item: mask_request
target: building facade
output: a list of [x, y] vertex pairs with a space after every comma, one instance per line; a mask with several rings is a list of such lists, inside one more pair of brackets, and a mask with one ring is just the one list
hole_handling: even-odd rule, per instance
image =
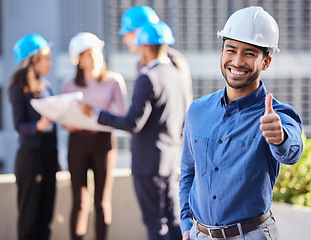
[[[219, 64], [220, 49], [222, 42], [217, 37], [217, 31], [221, 30], [229, 16], [238, 9], [252, 5], [262, 6], [266, 10], [277, 20], [280, 29], [279, 54], [273, 56], [271, 67], [262, 76], [269, 91], [282, 102], [291, 104], [302, 117], [305, 134], [311, 138], [311, 106], [310, 102], [311, 76], [308, 72], [311, 49], [311, 1], [307, 0], [159, 0], [57, 0], [53, 1], [43, 0], [30, 0], [26, 1], [12, 0], [0, 0], [0, 102], [0, 173], [10, 173], [14, 171], [14, 160], [17, 147], [17, 135], [14, 130], [13, 125], [11, 107], [7, 99], [6, 92], [8, 80], [11, 75], [17, 68], [13, 58], [12, 49], [17, 39], [28, 33], [39, 33], [47, 40], [53, 42], [53, 65], [51, 73], [47, 78], [51, 81], [55, 94], [59, 93], [64, 79], [72, 77], [74, 70], [70, 63], [67, 50], [69, 41], [75, 34], [81, 31], [88, 31], [97, 35], [105, 41], [105, 57], [111, 70], [121, 73], [126, 81], [130, 97], [136, 74], [136, 66], [137, 56], [128, 52], [117, 32], [120, 27], [121, 14], [129, 7], [140, 5], [149, 5], [158, 13], [159, 17], [171, 27], [176, 40], [174, 47], [182, 52], [189, 61], [193, 80], [194, 99], [223, 88], [225, 83], [221, 74]], [[59, 145], [61, 162], [66, 169], [66, 146], [67, 136], [65, 131], [59, 126]], [[128, 135], [119, 133], [119, 147], [121, 153], [128, 154]]]

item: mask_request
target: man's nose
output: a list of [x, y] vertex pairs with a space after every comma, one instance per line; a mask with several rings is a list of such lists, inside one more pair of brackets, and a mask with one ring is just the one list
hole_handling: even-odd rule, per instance
[[238, 53], [234, 55], [232, 60], [232, 64], [233, 64], [237, 67], [244, 66], [245, 64], [244, 58], [242, 54]]

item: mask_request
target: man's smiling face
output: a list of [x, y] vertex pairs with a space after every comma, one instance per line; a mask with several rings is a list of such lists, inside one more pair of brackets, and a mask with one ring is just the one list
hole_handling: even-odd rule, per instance
[[248, 88], [249, 87], [260, 80], [260, 74], [262, 70], [266, 70], [270, 64], [271, 58], [270, 56], [264, 57], [263, 55], [263, 51], [256, 47], [252, 45], [230, 39], [226, 39], [222, 50], [220, 59], [221, 69], [222, 73], [226, 80], [228, 86], [234, 89]]

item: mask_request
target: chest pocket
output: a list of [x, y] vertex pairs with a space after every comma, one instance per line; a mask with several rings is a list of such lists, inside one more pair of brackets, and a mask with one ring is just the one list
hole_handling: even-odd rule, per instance
[[266, 159], [258, 159], [258, 154], [256, 146], [257, 146], [257, 139], [245, 139], [243, 140], [234, 140], [230, 143], [230, 147], [231, 151], [227, 153], [226, 157], [227, 161], [227, 165], [230, 172], [232, 172], [235, 178], [254, 178], [258, 173], [262, 171], [263, 164], [260, 164]]
[[200, 137], [193, 136], [192, 141], [193, 151], [195, 162], [195, 171], [203, 175], [206, 173], [207, 165], [207, 154], [208, 138]]

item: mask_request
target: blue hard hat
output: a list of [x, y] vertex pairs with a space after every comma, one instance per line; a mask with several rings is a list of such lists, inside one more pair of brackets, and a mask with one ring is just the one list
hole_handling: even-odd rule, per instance
[[34, 55], [41, 49], [47, 46], [49, 46], [49, 44], [41, 35], [37, 34], [29, 34], [19, 39], [15, 44], [13, 48], [13, 52], [14, 56], [16, 62], [19, 63], [26, 59], [26, 58]]
[[159, 18], [155, 11], [150, 7], [148, 6], [136, 6], [129, 9], [122, 15], [121, 24], [121, 28], [119, 31], [119, 35], [123, 35], [127, 33], [135, 30], [145, 23], [155, 23], [159, 22]]
[[161, 21], [157, 22], [159, 23], [153, 24], [145, 24], [137, 30], [136, 35], [134, 42], [134, 45], [160, 45], [164, 44], [173, 45], [175, 42], [171, 29], [167, 24]]

